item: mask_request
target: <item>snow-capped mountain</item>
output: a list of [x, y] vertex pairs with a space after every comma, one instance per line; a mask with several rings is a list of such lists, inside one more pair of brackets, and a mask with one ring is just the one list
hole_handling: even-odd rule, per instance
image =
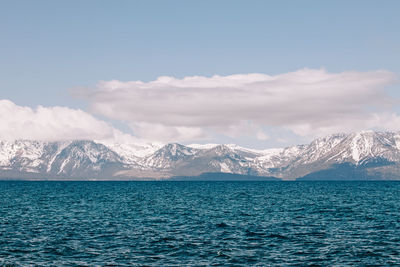
[[298, 178], [309, 179], [400, 179], [400, 133], [364, 131], [350, 134], [336, 134], [316, 139], [309, 144], [289, 147], [282, 149], [257, 150], [244, 148], [236, 145], [220, 145], [216, 144], [202, 145], [193, 145], [169, 144], [162, 146], [158, 144], [114, 144], [83, 140], [77, 141], [59, 142], [21, 141], [0, 141], [0, 177], [16, 179], [33, 178], [69, 179], [74, 178], [113, 179], [134, 179], [138, 178], [159, 179], [165, 179], [176, 176], [197, 176], [203, 173], [230, 173], [255, 176], [263, 176], [276, 177], [289, 180]]
[[308, 145], [297, 146], [284, 149], [281, 155], [282, 164], [276, 163], [280, 177], [285, 177], [294, 178], [303, 176], [314, 172], [331, 168], [333, 166], [339, 166], [345, 163], [356, 168], [361, 169], [365, 167], [372, 168], [375, 162], [375, 168], [383, 168], [388, 169], [387, 165], [395, 165], [395, 163], [400, 163], [400, 134], [391, 132], [382, 132], [364, 131], [362, 132], [347, 134], [336, 134], [321, 138], [315, 140]]
[[9, 142], [5, 141], [0, 142], [0, 177], [7, 178], [43, 178], [72, 177], [76, 178], [83, 177], [100, 177], [113, 174], [115, 170], [124, 168], [124, 164], [121, 157], [116, 153], [105, 146], [91, 141], [85, 141], [58, 142], [20, 141]]

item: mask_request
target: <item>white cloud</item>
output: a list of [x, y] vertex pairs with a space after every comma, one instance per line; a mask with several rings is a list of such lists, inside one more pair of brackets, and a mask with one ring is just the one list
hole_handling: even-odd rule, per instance
[[19, 106], [8, 100], [0, 100], [0, 140], [14, 140], [19, 139], [52, 141], [82, 139], [96, 139], [100, 140], [107, 139], [113, 140], [118, 139], [130, 140], [134, 138], [115, 129], [107, 123], [96, 118], [84, 111], [77, 109], [72, 109], [65, 107], [47, 107], [39, 106], [34, 109], [29, 107]]
[[269, 136], [265, 133], [263, 131], [259, 130], [256, 135], [256, 138], [259, 140], [264, 141], [269, 139]]
[[[263, 126], [289, 129], [299, 135], [306, 136], [314, 136], [327, 133], [349, 131], [371, 128], [393, 128], [400, 129], [400, 125], [393, 125], [393, 121], [399, 121], [398, 114], [388, 112], [395, 103], [384, 91], [385, 86], [394, 83], [396, 79], [393, 73], [386, 71], [328, 73], [324, 70], [303, 69], [298, 71], [272, 76], [264, 74], [243, 74], [227, 76], [216, 76], [208, 77], [196, 76], [179, 79], [171, 77], [160, 77], [152, 82], [133, 81], [129, 82], [113, 81], [103, 81], [90, 93], [85, 96], [90, 103], [90, 111], [117, 120], [123, 121], [130, 125], [137, 135], [160, 140], [183, 140], [204, 138], [206, 134], [215, 133], [229, 135], [251, 131], [256, 138], [263, 137], [257, 132]], [[243, 125], [251, 125], [247, 130]]]
[[150, 124], [145, 122], [141, 122], [137, 123], [133, 123], [132, 127], [137, 135], [149, 140], [153, 140], [169, 142], [185, 141], [198, 140], [202, 140], [207, 137], [206, 133], [199, 127], [187, 127], [183, 126], [173, 127], [169, 127], [162, 124], [153, 124], [155, 123]]

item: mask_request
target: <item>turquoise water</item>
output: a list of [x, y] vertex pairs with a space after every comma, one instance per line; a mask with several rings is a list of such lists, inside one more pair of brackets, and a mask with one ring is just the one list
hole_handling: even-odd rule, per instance
[[185, 265], [247, 266], [252, 265], [288, 265], [311, 264], [323, 266], [330, 265], [389, 265], [400, 264], [400, 183], [396, 182], [0, 182], [0, 265], [80, 265], [107, 265], [130, 266], [135, 265], [158, 266]]

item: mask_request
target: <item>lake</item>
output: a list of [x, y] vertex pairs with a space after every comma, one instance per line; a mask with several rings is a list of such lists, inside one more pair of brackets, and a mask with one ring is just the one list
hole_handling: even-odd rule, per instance
[[311, 264], [324, 266], [329, 265], [387, 265], [400, 264], [400, 182], [188, 182], [37, 182], [1, 181], [0, 189], [0, 265], [84, 265], [153, 266], [188, 265], [242, 266], [257, 265], [288, 265]]

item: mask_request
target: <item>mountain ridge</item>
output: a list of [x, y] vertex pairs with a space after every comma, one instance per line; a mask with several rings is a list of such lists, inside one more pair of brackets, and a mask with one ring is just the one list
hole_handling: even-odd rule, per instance
[[341, 177], [351, 176], [355, 179], [360, 175], [359, 179], [381, 179], [400, 180], [400, 132], [391, 132], [361, 131], [363, 132], [333, 134], [313, 140], [311, 143], [278, 149], [257, 150], [245, 148], [232, 144], [185, 145], [174, 143], [164, 145], [144, 144], [113, 144], [90, 140], [81, 140], [53, 142], [21, 140], [13, 141], [0, 141], [0, 179], [6, 179], [13, 178], [18, 179], [39, 178], [48, 179], [123, 179], [167, 180], [176, 177], [200, 177], [204, 173], [228, 173], [252, 177], [274, 177], [284, 180], [302, 180], [335, 179], [335, 173]]

